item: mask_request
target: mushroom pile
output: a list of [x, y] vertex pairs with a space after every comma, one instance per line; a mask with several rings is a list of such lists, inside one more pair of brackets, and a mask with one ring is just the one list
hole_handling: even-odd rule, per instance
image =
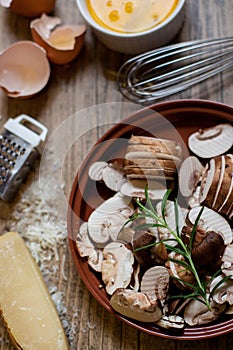
[[[233, 195], [233, 157], [231, 150], [233, 141], [232, 126], [222, 124], [210, 129], [199, 132], [189, 136], [189, 147], [192, 154], [184, 160], [180, 144], [171, 140], [164, 140], [143, 136], [132, 136], [129, 141], [123, 164], [99, 161], [91, 165], [88, 176], [94, 181], [99, 181], [116, 193], [94, 210], [87, 221], [81, 225], [77, 238], [77, 248], [81, 257], [86, 257], [91, 268], [101, 276], [102, 284], [109, 296], [110, 304], [115, 311], [127, 317], [142, 322], [152, 322], [162, 328], [181, 330], [186, 325], [193, 326], [207, 324], [216, 320], [223, 314], [233, 314], [233, 233], [231, 220], [233, 211], [232, 203]], [[191, 295], [198, 279], [193, 270], [188, 268], [186, 258], [172, 232], [175, 232], [185, 246], [190, 247], [190, 255], [199, 279], [207, 285], [205, 300], [209, 299], [209, 306], [200, 297], [174, 297], [178, 295]], [[157, 216], [149, 215], [144, 217], [139, 215], [138, 203], [146, 204], [149, 197]], [[168, 187], [176, 196], [179, 190], [182, 194], [182, 204], [174, 200], [167, 199], [164, 207], [164, 197]], [[224, 135], [225, 145], [217, 138]], [[165, 226], [158, 224], [163, 220], [167, 222]], [[148, 186], [147, 194], [144, 188]]]

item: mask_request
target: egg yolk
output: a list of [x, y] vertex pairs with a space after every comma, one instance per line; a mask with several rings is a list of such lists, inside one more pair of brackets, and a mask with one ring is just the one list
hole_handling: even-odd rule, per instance
[[173, 12], [177, 5], [179, 0], [133, 0], [129, 1], [115, 0], [86, 0], [87, 2], [88, 8], [94, 20], [103, 27], [119, 32], [132, 33], [143, 31], [151, 28], [165, 20]]

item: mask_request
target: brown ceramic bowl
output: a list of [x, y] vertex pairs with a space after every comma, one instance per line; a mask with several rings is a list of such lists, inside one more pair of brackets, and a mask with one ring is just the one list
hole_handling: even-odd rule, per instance
[[109, 298], [104, 289], [100, 289], [98, 285], [102, 284], [100, 275], [94, 272], [89, 267], [86, 259], [80, 257], [75, 243], [75, 235], [79, 227], [79, 217], [86, 222], [93, 209], [97, 207], [104, 199], [109, 197], [113, 194], [103, 185], [99, 185], [98, 190], [99, 196], [96, 196], [96, 184], [92, 181], [88, 179], [88, 168], [93, 162], [111, 157], [116, 158], [122, 157], [125, 151], [126, 143], [122, 142], [119, 147], [118, 138], [128, 139], [132, 133], [137, 134], [145, 134], [145, 130], [150, 130], [150, 132], [160, 136], [169, 138], [167, 124], [162, 122], [152, 111], [156, 111], [166, 118], [175, 128], [183, 140], [186, 145], [188, 135], [200, 128], [206, 128], [221, 123], [228, 122], [233, 123], [233, 107], [214, 102], [201, 100], [177, 100], [166, 102], [158, 103], [149, 108], [143, 109], [113, 127], [101, 138], [90, 152], [84, 161], [74, 181], [69, 201], [68, 226], [69, 241], [72, 254], [79, 273], [86, 286], [99, 303], [109, 312], [115, 314], [116, 317], [123, 322], [149, 334], [165, 338], [185, 340], [190, 340], [205, 339], [218, 336], [232, 331], [233, 327], [233, 317], [224, 316], [214, 323], [208, 325], [195, 327], [185, 327], [181, 334], [170, 334], [154, 325], [138, 322], [127, 318], [115, 312], [111, 307], [109, 302]]

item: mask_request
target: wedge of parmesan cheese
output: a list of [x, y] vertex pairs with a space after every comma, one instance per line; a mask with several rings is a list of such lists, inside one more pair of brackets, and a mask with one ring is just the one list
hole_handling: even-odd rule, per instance
[[5, 323], [13, 342], [17, 349], [29, 350], [65, 350], [69, 349], [68, 343], [57, 312], [49, 293], [46, 285], [37, 265], [19, 234], [14, 232], [10, 232], [0, 236], [0, 309]]

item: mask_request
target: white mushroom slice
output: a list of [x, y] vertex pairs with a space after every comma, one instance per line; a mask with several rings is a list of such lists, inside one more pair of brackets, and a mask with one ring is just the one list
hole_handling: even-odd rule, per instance
[[189, 136], [188, 141], [188, 145], [191, 151], [198, 156], [202, 158], [209, 158], [217, 156], [222, 154], [228, 151], [232, 147], [233, 143], [233, 128], [231, 124], [219, 124], [214, 127], [198, 131]]
[[222, 162], [221, 170], [219, 176], [219, 178], [214, 198], [212, 206], [213, 209], [217, 211], [224, 201], [228, 193], [232, 177], [232, 170], [233, 166], [231, 158], [227, 156], [221, 156]]
[[184, 319], [187, 324], [191, 326], [202, 325], [215, 321], [224, 310], [225, 309], [225, 305], [220, 305], [216, 303], [213, 301], [211, 301], [211, 310], [209, 310], [207, 306], [202, 302], [198, 300], [191, 300], [189, 304], [185, 307], [184, 314]]
[[119, 164], [113, 163], [115, 164], [110, 164], [104, 168], [102, 172], [103, 180], [106, 186], [110, 189], [116, 192], [120, 191], [122, 185], [127, 181], [125, 175], [123, 168]]
[[133, 208], [132, 204], [130, 204], [128, 199], [120, 194], [118, 193], [102, 203], [99, 207], [95, 209], [89, 217], [88, 222], [88, 228], [89, 236], [98, 247], [102, 247], [110, 240], [116, 240], [119, 233], [123, 226], [129, 218], [133, 213]]
[[163, 328], [168, 329], [183, 329], [185, 325], [184, 319], [182, 317], [175, 315], [170, 315], [166, 316], [164, 315], [160, 320], [155, 322], [157, 325]]
[[167, 190], [167, 186], [163, 183], [158, 181], [154, 181], [140, 180], [134, 179], [136, 180], [128, 181], [124, 184], [122, 186], [120, 190], [123, 195], [130, 197], [141, 198], [145, 199], [145, 190], [148, 185], [148, 195], [151, 200], [161, 200], [164, 196]]
[[152, 301], [160, 300], [161, 304], [164, 305], [166, 299], [169, 286], [169, 280], [170, 278], [168, 270], [163, 266], [154, 266], [146, 271], [143, 276], [142, 278], [141, 285], [141, 292], [148, 295]]
[[95, 181], [99, 181], [103, 180], [103, 169], [107, 167], [108, 165], [108, 163], [103, 161], [96, 161], [98, 162], [94, 162], [90, 167], [88, 171], [88, 174], [91, 179]]
[[191, 156], [186, 158], [183, 162], [180, 167], [178, 176], [179, 184], [179, 188], [181, 192], [184, 197], [189, 197], [193, 194], [202, 175], [204, 168], [200, 161], [195, 156]]
[[[223, 239], [225, 244], [226, 245], [231, 243], [233, 238], [233, 234], [230, 226], [226, 219], [222, 217], [222, 216], [211, 209], [204, 207], [201, 217], [199, 220], [198, 225], [206, 231], [214, 231], [222, 236]], [[201, 209], [201, 207], [195, 207], [190, 210], [188, 214], [188, 218], [192, 225], [194, 225], [196, 219]]]
[[93, 243], [90, 239], [88, 232], [87, 222], [84, 222], [80, 227], [79, 232], [77, 235], [77, 239], [76, 244], [78, 251], [81, 257], [87, 257], [88, 259], [88, 263], [95, 271], [100, 272], [101, 272], [102, 252], [103, 251], [99, 249], [94, 247]]
[[88, 231], [87, 222], [84, 222], [80, 227], [78, 232], [77, 237], [76, 245], [79, 253], [81, 257], [87, 257], [92, 254], [94, 250], [94, 246], [89, 237]]
[[233, 244], [228, 244], [225, 248], [223, 255], [221, 259], [223, 263], [222, 262], [221, 268], [224, 275], [229, 276], [233, 279]]
[[200, 193], [201, 187], [199, 186], [197, 186], [195, 190], [191, 196], [189, 197], [188, 204], [190, 208], [191, 208], [195, 207], [200, 206]]
[[102, 268], [101, 266], [102, 272], [102, 279], [106, 286], [106, 290], [109, 295], [111, 295], [119, 288], [126, 288], [130, 283], [133, 270], [134, 257], [132, 251], [125, 247], [125, 245], [121, 242], [110, 242], [103, 250], [103, 255]]
[[[174, 239], [174, 237], [171, 232], [172, 230], [175, 234], [176, 233], [176, 229], [177, 227], [174, 203], [173, 201], [168, 200], [166, 204], [165, 214], [165, 218], [168, 226], [170, 229], [159, 227], [158, 228], [159, 235], [161, 240], [167, 239], [171, 239], [171, 241], [167, 242], [169, 245], [173, 246], [177, 245], [177, 243]], [[178, 220], [179, 232], [180, 234], [182, 229], [185, 224], [186, 212], [186, 210], [182, 210], [178, 204]], [[156, 207], [157, 212], [160, 217], [162, 218], [162, 202], [159, 202]]]
[[149, 297], [143, 293], [128, 289], [118, 289], [112, 296], [110, 300], [111, 305], [114, 310], [125, 316], [141, 322], [155, 322], [159, 320], [162, 316], [162, 312], [157, 302], [152, 303]]
[[103, 258], [102, 249], [95, 248], [93, 252], [88, 257], [88, 263], [91, 268], [97, 272], [101, 272], [102, 270], [102, 264]]
[[[231, 305], [233, 305], [233, 280], [231, 279], [230, 279], [223, 281], [218, 287], [217, 285], [223, 280], [224, 276], [223, 277], [222, 275], [217, 277], [211, 282], [210, 287], [210, 292], [212, 292], [212, 297], [214, 301], [218, 304], [223, 304], [227, 302]], [[215, 290], [213, 289], [216, 288]]]

